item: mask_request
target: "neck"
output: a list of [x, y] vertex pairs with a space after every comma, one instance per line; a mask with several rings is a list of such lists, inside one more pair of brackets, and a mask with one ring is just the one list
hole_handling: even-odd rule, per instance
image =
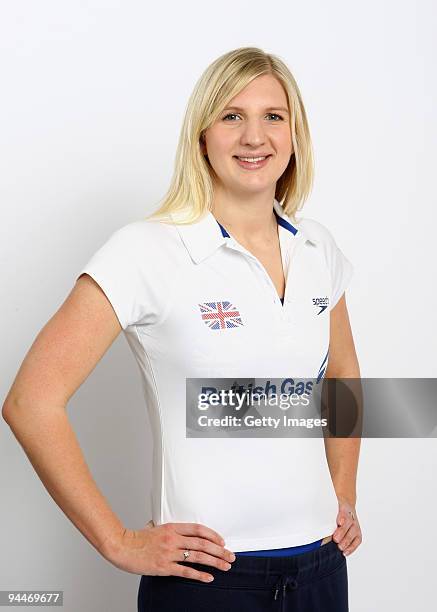
[[243, 198], [233, 196], [218, 189], [214, 194], [212, 213], [217, 220], [234, 236], [252, 242], [269, 242], [277, 235], [277, 223], [273, 208], [274, 192], [258, 194], [249, 194]]

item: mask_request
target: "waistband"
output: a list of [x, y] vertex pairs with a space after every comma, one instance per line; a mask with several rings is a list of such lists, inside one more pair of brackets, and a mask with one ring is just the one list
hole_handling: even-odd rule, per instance
[[346, 563], [346, 558], [335, 541], [333, 540], [316, 549], [294, 556], [269, 557], [257, 556], [237, 556], [230, 569], [226, 571], [207, 565], [185, 561], [180, 564], [191, 566], [198, 570], [206, 572], [214, 576], [214, 580], [211, 584], [230, 588], [242, 586], [253, 589], [272, 589], [272, 598], [277, 599], [281, 589], [285, 598], [287, 590], [294, 590], [304, 585], [333, 572]]
[[268, 556], [272, 557], [289, 556], [294, 555], [301, 554], [308, 551], [316, 549], [322, 545], [323, 538], [314, 542], [302, 545], [290, 547], [286, 547], [277, 549], [272, 549], [252, 551], [233, 552], [237, 556], [261, 556], [265, 557]]

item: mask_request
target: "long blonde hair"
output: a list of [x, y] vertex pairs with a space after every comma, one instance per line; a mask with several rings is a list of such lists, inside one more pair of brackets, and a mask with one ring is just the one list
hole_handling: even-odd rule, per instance
[[291, 219], [295, 220], [295, 212], [301, 209], [312, 188], [314, 172], [314, 160], [311, 140], [307, 118], [301, 95], [296, 82], [290, 70], [280, 58], [255, 47], [242, 47], [231, 51], [221, 56], [208, 66], [196, 84], [187, 105], [177, 148], [173, 175], [169, 188], [158, 209], [145, 218], [180, 223], [191, 223], [197, 221], [207, 210], [211, 210], [213, 199], [213, 186], [211, 169], [201, 150], [200, 143], [204, 131], [211, 126], [228, 103], [235, 96], [254, 79], [262, 75], [271, 74], [282, 84], [287, 97], [290, 114], [290, 122], [293, 151], [288, 166], [276, 183], [275, 197], [283, 207], [284, 211]]

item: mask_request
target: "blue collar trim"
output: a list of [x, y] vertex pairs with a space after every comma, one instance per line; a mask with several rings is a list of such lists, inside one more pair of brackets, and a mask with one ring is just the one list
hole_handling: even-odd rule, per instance
[[[287, 221], [281, 217], [280, 217], [276, 211], [277, 210], [273, 210], [277, 220], [277, 223], [289, 231], [291, 231], [295, 236], [298, 231], [294, 226]], [[222, 236], [227, 238], [230, 237], [230, 236], [226, 229], [216, 220], [220, 228], [222, 235]]]

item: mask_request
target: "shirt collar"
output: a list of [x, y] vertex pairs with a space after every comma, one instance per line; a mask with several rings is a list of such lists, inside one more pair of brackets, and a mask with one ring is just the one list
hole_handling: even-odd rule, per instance
[[[225, 245], [229, 239], [229, 235], [225, 228], [217, 221], [212, 213], [208, 209], [199, 220], [194, 223], [188, 224], [183, 224], [175, 223], [176, 228], [185, 246], [189, 252], [191, 257], [195, 263], [199, 263], [217, 250], [220, 246]], [[290, 238], [300, 238], [317, 244], [317, 240], [312, 237], [297, 224], [291, 222], [291, 220], [285, 213], [282, 207], [275, 198], [273, 203], [273, 207], [279, 227], [280, 232], [285, 231], [285, 235]], [[173, 214], [169, 215], [174, 219]]]

